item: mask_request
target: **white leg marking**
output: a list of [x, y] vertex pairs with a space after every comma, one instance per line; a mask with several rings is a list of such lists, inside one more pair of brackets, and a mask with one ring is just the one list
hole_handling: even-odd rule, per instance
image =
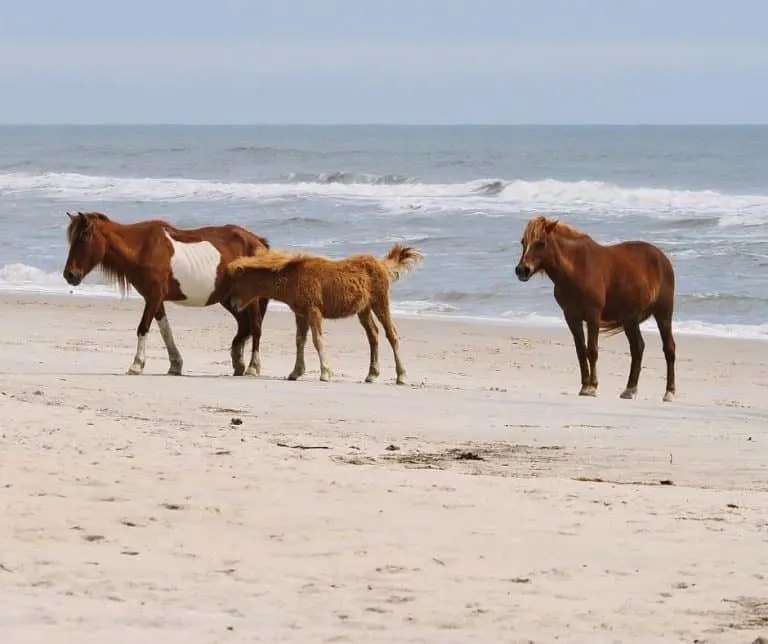
[[169, 374], [176, 375], [180, 375], [182, 371], [182, 358], [180, 352], [175, 343], [167, 316], [158, 321], [158, 326], [165, 345], [167, 349], [170, 363]]
[[253, 351], [252, 354], [250, 363], [245, 373], [250, 376], [260, 376], [260, 359], [258, 351]]
[[188, 306], [206, 306], [209, 298], [215, 289], [217, 272], [221, 259], [221, 254], [209, 241], [186, 243], [176, 241], [165, 231], [166, 236], [170, 242], [174, 250], [171, 260], [171, 272], [186, 299], [176, 303]]
[[134, 375], [138, 375], [142, 373], [145, 363], [146, 341], [146, 335], [138, 335], [137, 348], [133, 363], [129, 369], [127, 374]]

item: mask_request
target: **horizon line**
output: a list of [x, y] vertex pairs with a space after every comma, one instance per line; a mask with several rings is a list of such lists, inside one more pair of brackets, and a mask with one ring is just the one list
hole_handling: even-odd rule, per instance
[[301, 121], [281, 122], [266, 121], [260, 122], [206, 122], [128, 121], [58, 122], [0, 122], [0, 127], [180, 127], [723, 127], [746, 126], [767, 126], [768, 121], [727, 121], [677, 122], [673, 121], [665, 122], [525, 122], [458, 122], [454, 123], [365, 121], [357, 122], [305, 122]]

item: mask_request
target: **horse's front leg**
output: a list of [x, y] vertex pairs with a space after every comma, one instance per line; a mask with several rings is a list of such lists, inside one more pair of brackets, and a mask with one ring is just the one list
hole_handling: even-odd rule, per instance
[[145, 305], [143, 313], [137, 329], [137, 347], [135, 356], [132, 364], [127, 373], [130, 375], [138, 375], [142, 373], [145, 365], [146, 343], [146, 337], [149, 331], [152, 320], [156, 315], [162, 303], [162, 298], [158, 296], [152, 296], [150, 297], [145, 297]]
[[260, 375], [261, 364], [260, 363], [260, 343], [262, 332], [263, 321], [265, 316], [269, 300], [261, 297], [251, 304], [249, 312], [250, 320], [250, 328], [252, 343], [252, 350], [250, 363], [244, 374], [254, 376]]
[[168, 375], [181, 375], [182, 372], [183, 362], [180, 352], [175, 343], [163, 303], [161, 303], [154, 316], [158, 324], [159, 329], [167, 350], [170, 363]]
[[596, 367], [598, 358], [599, 318], [597, 319], [588, 319], [586, 323], [587, 329], [587, 357], [589, 365], [589, 379], [587, 388], [582, 390], [582, 395], [596, 396], [598, 385], [597, 371]]
[[595, 395], [589, 392], [590, 380], [590, 374], [587, 356], [587, 349], [586, 345], [583, 325], [583, 321], [580, 316], [570, 316], [566, 315], [566, 321], [573, 337], [578, 360], [579, 364], [581, 380], [581, 389], [578, 395]]

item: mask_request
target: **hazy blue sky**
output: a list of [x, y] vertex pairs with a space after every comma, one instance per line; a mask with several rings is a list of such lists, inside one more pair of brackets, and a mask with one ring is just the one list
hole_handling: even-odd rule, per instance
[[133, 0], [129, 3], [109, 0], [9, 0], [0, 20], [0, 123], [108, 122], [262, 123], [266, 122], [511, 123], [593, 123], [768, 122], [768, 1], [764, 0], [330, 0], [210, 0]]

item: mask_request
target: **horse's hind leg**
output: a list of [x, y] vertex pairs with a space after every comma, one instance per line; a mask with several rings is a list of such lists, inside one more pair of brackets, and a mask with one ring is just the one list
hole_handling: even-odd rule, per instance
[[365, 331], [369, 343], [370, 351], [369, 372], [364, 382], [370, 383], [374, 381], [379, 375], [378, 328], [373, 318], [371, 309], [367, 308], [358, 313], [359, 320]]
[[138, 375], [142, 373], [145, 365], [146, 343], [146, 337], [150, 329], [152, 320], [162, 305], [162, 297], [145, 298], [145, 305], [143, 313], [137, 329], [137, 347], [135, 356], [132, 364], [127, 373], [130, 375]]
[[160, 304], [155, 316], [160, 332], [168, 353], [170, 364], [168, 375], [181, 375], [182, 372], [183, 362], [180, 352], [175, 343], [165, 309], [163, 304]]
[[257, 299], [249, 308], [249, 323], [252, 342], [252, 353], [250, 363], [244, 375], [256, 376], [260, 375], [260, 355], [259, 355], [263, 321], [265, 316], [269, 299]]
[[238, 327], [231, 345], [231, 357], [233, 372], [233, 376], [242, 376], [245, 372], [245, 365], [243, 357], [244, 348], [246, 340], [251, 332], [251, 322], [248, 310], [238, 312], [234, 308], [229, 300], [224, 300], [221, 305], [236, 319]]
[[624, 330], [629, 343], [631, 358], [631, 365], [626, 389], [619, 395], [623, 399], [632, 399], [636, 397], [639, 377], [642, 365], [642, 360], [645, 344], [641, 332], [639, 322], [636, 320], [625, 323]]
[[373, 311], [384, 329], [387, 338], [392, 348], [394, 356], [396, 372], [396, 384], [405, 384], [405, 379], [406, 371], [399, 355], [399, 342], [397, 329], [392, 320], [389, 307], [389, 297], [384, 297], [373, 301]]
[[309, 325], [312, 333], [313, 343], [318, 354], [320, 365], [320, 380], [326, 382], [330, 381], [331, 375], [331, 370], [326, 357], [324, 346], [322, 323], [323, 318], [320, 309], [316, 308], [312, 308], [309, 312]]
[[673, 401], [676, 391], [675, 373], [676, 347], [672, 332], [672, 318], [671, 311], [663, 310], [654, 314], [660, 334], [667, 369], [666, 382], [666, 390], [663, 399], [664, 402], [668, 402]]
[[589, 384], [585, 395], [596, 396], [598, 387], [597, 367], [598, 355], [599, 321], [599, 317], [593, 320], [588, 319], [586, 323], [587, 329], [587, 357], [589, 364], [590, 375], [589, 376]]

